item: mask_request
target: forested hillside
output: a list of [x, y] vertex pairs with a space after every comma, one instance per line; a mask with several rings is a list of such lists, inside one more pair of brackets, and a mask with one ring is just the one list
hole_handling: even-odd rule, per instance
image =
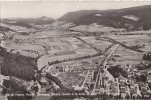
[[12, 54], [6, 51], [7, 50], [1, 47], [0, 48], [0, 60], [1, 74], [8, 76], [8, 75], [18, 77], [16, 78], [20, 78], [26, 80], [31, 80], [35, 79], [35, 69], [37, 68], [36, 65], [36, 60], [33, 58], [20, 55], [16, 54]]

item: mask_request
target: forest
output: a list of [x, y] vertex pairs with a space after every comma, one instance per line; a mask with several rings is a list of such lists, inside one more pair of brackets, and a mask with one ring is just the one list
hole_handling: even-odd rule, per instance
[[35, 78], [35, 70], [37, 69], [36, 60], [34, 58], [28, 57], [22, 55], [14, 54], [7, 52], [6, 49], [5, 49], [1, 47], [0, 48], [0, 60], [1, 74], [7, 76], [14, 76], [18, 78], [23, 79], [28, 81], [36, 79]]

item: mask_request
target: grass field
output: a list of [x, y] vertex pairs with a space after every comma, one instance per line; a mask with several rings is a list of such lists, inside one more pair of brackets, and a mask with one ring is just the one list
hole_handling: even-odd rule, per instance
[[143, 48], [139, 48], [142, 50], [146, 52], [151, 50], [151, 41], [150, 43], [151, 39], [151, 36], [147, 35], [117, 35], [119, 36], [113, 35], [110, 35], [106, 36], [116, 40], [117, 41], [118, 41], [125, 44], [125, 45], [129, 46], [133, 46], [138, 45], [142, 47]]
[[13, 41], [6, 41], [5, 48], [10, 49], [18, 50], [20, 53], [21, 54], [23, 55], [35, 57], [35, 53], [31, 52], [27, 52], [30, 51], [34, 51], [38, 52], [39, 55], [46, 54], [47, 51], [47, 55], [46, 55], [42, 57], [38, 60], [38, 66], [42, 67], [48, 64], [48, 62], [51, 62], [57, 60], [62, 60], [72, 58], [82, 57], [83, 56], [96, 54], [97, 52], [92, 48], [88, 45], [77, 39], [72, 37], [68, 37], [70, 38], [44, 38], [38, 39], [34, 38], [34, 39], [21, 40], [17, 42]]
[[32, 35], [33, 38], [43, 38], [55, 36], [60, 34], [60, 32], [56, 30], [50, 30], [52, 31], [47, 31], [37, 32], [37, 33]]
[[98, 40], [97, 41], [95, 37], [93, 37], [89, 36], [91, 37], [80, 37], [88, 43], [100, 50], [104, 51], [108, 46], [112, 44], [112, 43], [104, 41]]
[[[26, 56], [29, 56], [35, 55], [30, 52], [26, 52], [28, 51], [26, 50], [35, 51], [40, 55], [44, 53], [45, 53], [45, 49], [41, 46], [40, 45], [36, 45], [26, 42], [28, 43], [20, 42], [16, 43], [13, 41], [6, 41], [6, 43], [4, 47], [8, 49], [11, 49], [16, 50], [20, 52], [20, 54], [22, 54]], [[36, 56], [32, 56], [34, 57]]]
[[119, 46], [115, 52], [114, 55], [114, 57], [116, 61], [113, 63], [116, 65], [121, 65], [126, 66], [127, 64], [136, 65], [142, 62], [148, 62], [144, 60], [143, 59], [143, 54], [137, 54], [133, 52], [129, 51], [131, 50], [126, 49], [123, 47]]
[[72, 50], [72, 47], [64, 40], [60, 38], [59, 39], [55, 38], [48, 38], [46, 39], [35, 39], [33, 40], [35, 44], [40, 44], [46, 47], [49, 47], [48, 51], [59, 51]]

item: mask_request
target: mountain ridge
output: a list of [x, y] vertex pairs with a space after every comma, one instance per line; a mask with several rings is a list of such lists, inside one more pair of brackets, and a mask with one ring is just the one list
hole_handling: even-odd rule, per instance
[[[0, 22], [3, 23], [12, 25], [25, 27], [28, 28], [35, 28], [31, 25], [32, 23], [36, 25], [41, 25], [50, 24], [54, 22], [56, 20], [54, 19], [49, 17], [43, 16], [42, 17], [36, 18], [2, 18]], [[15, 23], [10, 23], [10, 22], [14, 22]], [[46, 19], [48, 20], [43, 20]]]
[[[151, 9], [151, 5], [146, 5], [144, 6], [132, 7], [128, 8], [108, 10], [83, 10], [72, 12], [67, 13], [58, 19], [58, 20], [63, 21], [72, 22], [77, 25], [88, 25], [93, 23], [97, 23], [97, 24], [111, 27], [118, 28], [124, 28], [130, 31], [135, 30], [147, 30], [151, 29], [151, 12], [150, 14]], [[129, 16], [134, 17], [139, 19], [136, 21], [133, 20], [129, 18], [125, 18], [122, 16]], [[100, 14], [100, 16], [95, 16], [96, 14]]]

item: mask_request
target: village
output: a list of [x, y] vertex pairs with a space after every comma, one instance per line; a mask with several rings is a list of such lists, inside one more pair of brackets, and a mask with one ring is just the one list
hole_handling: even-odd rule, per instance
[[[22, 4], [20, 2], [18, 7], [16, 2], [9, 8], [8, 4], [3, 3], [2, 8], [2, 13], [0, 17], [0, 100], [109, 100], [113, 99], [122, 100], [137, 99], [142, 100], [147, 99], [151, 99], [151, 23], [151, 17], [150, 13], [151, 9], [151, 5], [146, 5], [142, 3], [134, 5], [131, 3], [121, 5], [121, 2], [117, 4], [92, 2], [91, 4], [85, 2], [81, 5], [80, 3], [75, 3], [75, 5], [66, 3], [61, 3], [64, 4], [59, 6], [54, 3], [45, 2], [47, 3], [39, 3], [27, 4]], [[109, 4], [109, 6], [105, 5]], [[10, 18], [6, 18], [10, 16]]]
[[[126, 72], [127, 76], [128, 77], [122, 76], [122, 73], [119, 74], [118, 77], [114, 77], [109, 71], [109, 68], [112, 67], [112, 66], [108, 64], [109, 60], [108, 61], [105, 65], [101, 66], [98, 62], [98, 66], [96, 63], [98, 61], [90, 61], [77, 63], [73, 63], [67, 64], [69, 63], [59, 64], [53, 65], [45, 67], [42, 72], [44, 73], [48, 72], [52, 75], [57, 77], [60, 73], [80, 73], [79, 77], [80, 76], [83, 76], [84, 78], [83, 80], [75, 85], [71, 85], [73, 86], [71, 88], [75, 90], [83, 90], [85, 91], [87, 95], [102, 95], [104, 94], [112, 98], [114, 98], [119, 99], [119, 98], [123, 99], [136, 98], [134, 99], [146, 98], [150, 98], [150, 94], [151, 92], [150, 88], [151, 80], [151, 70], [140, 70], [136, 68], [130, 64], [128, 64], [124, 66], [119, 65], [118, 67], [122, 69]], [[146, 78], [148, 78], [144, 81], [139, 81], [135, 78], [138, 76], [140, 76], [145, 73], [147, 74]], [[43, 77], [41, 81], [47, 84], [45, 77]], [[144, 65], [146, 64], [142, 63], [138, 65]], [[99, 70], [98, 68], [99, 66]]]

